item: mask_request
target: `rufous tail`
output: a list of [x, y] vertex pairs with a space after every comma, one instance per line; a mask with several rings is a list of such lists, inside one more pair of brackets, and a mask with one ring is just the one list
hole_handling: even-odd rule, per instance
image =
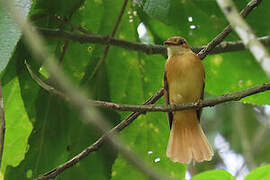
[[172, 161], [177, 162], [189, 164], [191, 161], [196, 162], [208, 161], [211, 160], [214, 153], [201, 127], [197, 118], [196, 110], [186, 110], [184, 111], [175, 112], [173, 116], [173, 120], [171, 129], [170, 136], [167, 148], [167, 155]]

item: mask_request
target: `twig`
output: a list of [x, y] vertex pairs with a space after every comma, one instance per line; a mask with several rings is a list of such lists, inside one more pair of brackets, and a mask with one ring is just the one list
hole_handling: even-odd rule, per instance
[[[79, 160], [84, 158], [87, 156], [92, 152], [97, 150], [103, 145], [106, 135], [105, 133], [101, 138], [92, 145], [87, 148], [71, 160], [64, 163], [53, 170], [45, 174], [45, 176], [47, 176], [52, 173], [55, 173], [55, 177], [56, 176], [66, 169], [76, 164]], [[152, 49], [153, 45], [148, 45], [132, 42], [133, 46], [130, 46], [130, 42], [125, 40], [120, 40], [121, 44], [117, 39], [112, 38], [111, 39], [110, 43], [113, 45], [117, 45], [123, 47], [129, 46], [129, 48], [129, 49], [138, 50], [149, 54], [151, 53], [155, 54], [159, 54], [163, 51], [162, 55], [166, 53], [166, 49], [162, 46], [157, 46], [157, 48]], [[126, 127], [138, 117], [139, 115], [143, 113], [144, 112], [133, 112], [124, 120], [117, 126], [112, 130], [109, 132], [115, 132], [120, 131]], [[157, 93], [147, 100], [144, 104], [151, 104], [155, 103], [158, 99], [162, 97], [164, 92], [162, 87]], [[202, 59], [208, 54], [211, 49], [212, 49], [220, 43], [216, 43], [216, 41], [211, 41], [206, 48], [209, 50], [204, 51], [206, 50], [201, 51]], [[105, 44], [106, 40], [107, 42], [107, 37], [103, 37], [99, 35], [95, 35], [93, 39], [87, 39], [94, 43], [100, 43]], [[249, 8], [250, 2], [244, 9], [243, 11], [247, 11], [247, 13], [249, 12], [254, 8]], [[85, 42], [85, 41], [84, 37], [76, 35], [80, 41], [81, 42]], [[66, 33], [63, 37], [67, 36], [73, 38], [69, 33], [63, 32]], [[230, 32], [222, 35], [224, 39]], [[47, 31], [47, 35], [51, 33]], [[60, 31], [59, 35], [63, 35]], [[60, 171], [58, 174], [58, 169], [60, 169]], [[226, 27], [225, 29], [222, 31], [226, 31]], [[258, 2], [252, 1], [256, 3]], [[250, 9], [250, 11], [246, 10]], [[45, 31], [42, 33], [46, 33]], [[213, 43], [213, 45], [210, 44]]]
[[236, 8], [234, 4], [231, 0], [217, 0], [218, 3], [220, 7], [226, 16], [228, 20], [229, 21], [236, 32], [243, 41], [245, 46], [247, 47], [261, 66], [268, 76], [269, 78], [270, 76], [270, 57], [267, 50], [266, 49], [258, 40], [257, 42], [256, 36], [253, 32], [252, 30], [244, 20], [244, 19], [240, 17]]
[[4, 108], [3, 97], [2, 93], [2, 89], [1, 80], [0, 82], [0, 168], [1, 170], [2, 159], [4, 146], [5, 132], [5, 123]]
[[[64, 93], [68, 95], [73, 106], [77, 108], [82, 118], [86, 123], [90, 123], [99, 130], [104, 133], [108, 133], [109, 126], [98, 111], [94, 108], [89, 109], [86, 97], [80, 90], [71, 85], [70, 81], [66, 77], [63, 72], [57, 65], [54, 58], [49, 55], [47, 51], [41, 38], [35, 30], [30, 22], [27, 20], [22, 19], [21, 12], [8, 1], [1, 0], [0, 3], [4, 5], [8, 10], [10, 12], [11, 16], [20, 28], [24, 35], [26, 43], [31, 47], [33, 56], [44, 64], [51, 76], [59, 86]], [[112, 135], [106, 136], [106, 140], [114, 147], [130, 162], [137, 168], [147, 176], [151, 179], [155, 179], [159, 180], [168, 178], [164, 176], [159, 172], [154, 170], [152, 166], [151, 167], [136, 156], [131, 151], [126, 148], [118, 137]], [[47, 179], [52, 178], [56, 176], [64, 170], [56, 174], [43, 177], [37, 179]]]
[[[64, 57], [68, 47], [70, 43], [70, 40], [65, 40], [65, 42], [62, 48], [61, 49], [61, 54], [59, 60], [59, 61], [60, 66], [63, 62]], [[73, 26], [72, 28], [71, 26], [71, 33], [74, 29]]]
[[79, 31], [80, 32], [85, 33], [83, 34], [88, 34], [88, 35], [92, 34], [92, 32], [80, 26], [74, 24], [69, 21], [65, 20], [60, 17], [55, 15], [53, 16], [48, 15], [50, 16], [48, 17], [51, 17], [57, 21], [62, 23], [63, 24], [67, 24], [73, 29], [75, 29]]
[[128, 2], [128, 0], [124, 0], [124, 2], [118, 17], [115, 25], [114, 26], [112, 31], [110, 35], [107, 39], [106, 45], [104, 49], [103, 55], [102, 57], [98, 62], [90, 76], [89, 79], [92, 79], [97, 72], [100, 67], [104, 62], [107, 56], [108, 52], [110, 48], [110, 43], [112, 36], [113, 38], [118, 28], [120, 23], [125, 10]]
[[[207, 47], [203, 49], [203, 50], [198, 53], [198, 55], [201, 59], [205, 59], [204, 58], [208, 52], [209, 52], [222, 41], [227, 37], [227, 36], [232, 30], [232, 29], [231, 25], [228, 25], [225, 29], [210, 42], [208, 43]], [[246, 17], [250, 12], [262, 2], [262, 0], [251, 0], [247, 5], [240, 13], [240, 14], [242, 17]]]
[[70, 40], [66, 40], [62, 48], [62, 50], [59, 60], [59, 64], [62, 64], [64, 57], [65, 54], [70, 42]]
[[[252, 87], [242, 91], [225, 94], [216, 98], [211, 98], [213, 99], [206, 100], [199, 102], [194, 103], [180, 104], [173, 106], [167, 105], [169, 106], [161, 105], [138, 105], [120, 104], [109, 102], [93, 100], [87, 100], [88, 104], [90, 107], [92, 106], [109, 108], [120, 111], [146, 112], [166, 112], [183, 110], [190, 109], [194, 108], [197, 109], [210, 106], [215, 106], [215, 105], [231, 101], [238, 101], [245, 97], [249, 96], [270, 90], [270, 83], [266, 83], [261, 85]], [[67, 95], [42, 81], [40, 78], [33, 73], [29, 65], [26, 63], [27, 68], [29, 72], [32, 77], [41, 87], [49, 92], [62, 98], [68, 101], [71, 99], [67, 96]], [[160, 92], [164, 90], [162, 89], [158, 93], [160, 96]]]

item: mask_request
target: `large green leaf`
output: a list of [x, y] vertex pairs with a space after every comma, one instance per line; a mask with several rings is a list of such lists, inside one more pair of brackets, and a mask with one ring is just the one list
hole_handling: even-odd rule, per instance
[[215, 179], [224, 180], [232, 180], [234, 179], [232, 175], [226, 171], [224, 170], [214, 170], [210, 171], [207, 171], [199, 174], [191, 178], [193, 179], [190, 180], [217, 180]]
[[256, 169], [251, 172], [246, 176], [245, 180], [265, 180], [270, 179], [270, 165], [266, 165], [261, 167], [260, 167]]
[[[3, 159], [1, 166], [1, 172], [4, 173], [7, 166], [11, 166], [15, 167], [23, 160], [28, 148], [28, 138], [30, 134], [32, 129], [32, 125], [26, 112], [21, 96], [19, 82], [18, 78], [14, 78], [8, 82], [3, 80], [3, 91], [5, 111], [6, 128], [4, 148]], [[3, 76], [3, 78], [8, 78], [10, 71]]]
[[[6, 11], [6, 10], [0, 2], [0, 52], [1, 56], [0, 63], [0, 73], [1, 73], [8, 63], [12, 55], [12, 53], [21, 35], [20, 29], [18, 27], [14, 22], [10, 16], [10, 13]], [[31, 4], [31, 0], [14, 0], [14, 7], [16, 7], [20, 12], [25, 19], [30, 9]]]

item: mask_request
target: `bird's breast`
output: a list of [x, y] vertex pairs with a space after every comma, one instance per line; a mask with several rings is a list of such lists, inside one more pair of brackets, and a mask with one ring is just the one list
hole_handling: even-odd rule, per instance
[[200, 99], [203, 87], [204, 79], [204, 71], [203, 66], [200, 60], [196, 55], [190, 54], [187, 54], [183, 55], [173, 56], [169, 58], [166, 64], [167, 79], [169, 88], [169, 95], [170, 103], [179, 104], [181, 103], [194, 102]]

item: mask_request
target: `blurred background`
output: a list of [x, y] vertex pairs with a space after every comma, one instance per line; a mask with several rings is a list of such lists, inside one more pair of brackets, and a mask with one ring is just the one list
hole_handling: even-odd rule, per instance
[[[124, 0], [34, 0], [14, 0], [17, 7], [24, 12], [24, 17], [30, 19], [42, 34], [49, 52], [55, 56], [59, 65], [76, 86], [84, 89], [91, 99], [108, 101], [124, 104], [141, 104], [163, 86], [163, 78], [164, 66], [167, 58], [166, 54], [149, 54], [116, 46], [91, 43], [79, 43], [61, 35], [63, 31], [86, 36], [90, 34], [108, 36], [116, 29], [115, 38], [145, 44], [160, 45], [171, 36], [179, 35], [185, 38], [192, 47], [206, 45], [229, 24], [215, 1], [211, 0], [129, 0], [123, 12], [123, 16], [117, 24]], [[5, 179], [32, 179], [54, 168], [72, 158], [97, 140], [102, 135], [96, 129], [84, 122], [70, 104], [41, 88], [31, 77], [24, 64], [25, 59], [30, 64], [34, 73], [47, 83], [58, 88], [42, 64], [38, 63], [31, 54], [31, 50], [23, 41], [20, 31], [1, 4], [0, 9], [0, 47], [7, 47], [0, 54], [3, 55], [0, 76], [2, 81], [6, 122], [6, 135], [1, 172]], [[243, 179], [249, 172], [270, 162], [270, 142], [268, 138], [270, 134], [270, 92], [265, 92], [245, 98], [238, 102], [231, 102], [211, 107], [204, 108], [201, 122], [204, 130], [215, 152], [214, 160], [188, 166], [170, 161], [166, 156], [166, 148], [169, 136], [169, 124], [165, 113], [159, 112], [147, 113], [140, 116], [120, 133], [128, 148], [134, 151], [143, 159], [173, 179], [190, 179], [203, 172], [210, 170], [222, 169], [227, 171], [216, 171], [218, 179], [233, 176], [238, 180]], [[239, 91], [270, 81], [248, 50], [243, 51], [230, 52], [207, 56], [203, 61], [206, 73], [205, 99], [214, 98], [223, 94]], [[101, 148], [55, 178], [58, 179], [126, 179], [135, 180], [148, 178], [137, 170], [118, 153], [105, 143]], [[247, 16], [247, 21], [258, 37], [270, 35], [269, 11], [270, 1], [265, 0]], [[126, 118], [130, 113], [100, 108], [99, 110], [111, 125], [115, 125]], [[246, 6], [249, 0], [234, 1], [239, 11]], [[233, 31], [224, 41], [235, 41], [240, 39]], [[48, 33], [61, 29], [60, 34]], [[156, 104], [164, 104], [163, 97]]]

